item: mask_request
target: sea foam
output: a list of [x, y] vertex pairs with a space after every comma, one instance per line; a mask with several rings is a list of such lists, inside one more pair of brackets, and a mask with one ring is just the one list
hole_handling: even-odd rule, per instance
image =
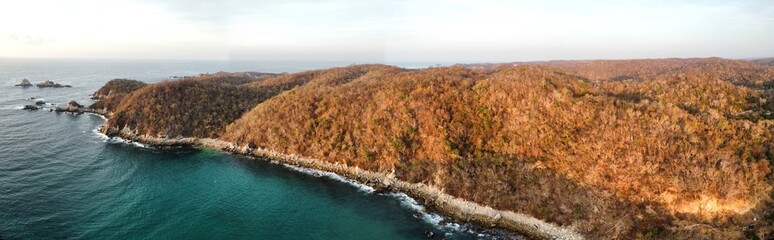
[[356, 187], [359, 191], [367, 193], [372, 193], [376, 190], [369, 186], [355, 181], [341, 176], [337, 174], [330, 172], [313, 169], [300, 167], [282, 163], [282, 165], [293, 170], [307, 174], [317, 177], [326, 177], [337, 181], [346, 183]]
[[[495, 236], [477, 231], [475, 228], [468, 224], [460, 224], [452, 221], [436, 213], [431, 212], [413, 198], [402, 192], [395, 192], [391, 193], [381, 194], [393, 198], [399, 202], [401, 206], [416, 213], [414, 216], [434, 226], [450, 231], [447, 235], [450, 236], [454, 233], [466, 233], [475, 234], [479, 237], [488, 239], [495, 238]], [[325, 177], [354, 186], [361, 192], [370, 193], [374, 193], [375, 189], [372, 187], [344, 177], [340, 175], [330, 172], [307, 168], [291, 165], [270, 160], [270, 162], [280, 164], [295, 171], [318, 177]]]
[[[142, 148], [150, 148], [148, 145], [138, 142], [121, 138], [119, 137], [110, 137], [100, 131], [99, 132], [99, 127], [96, 128], [91, 131], [97, 136], [104, 142], [114, 144], [126, 144], [131, 145]], [[100, 116], [104, 118], [103, 116], [96, 114], [94, 114]]]

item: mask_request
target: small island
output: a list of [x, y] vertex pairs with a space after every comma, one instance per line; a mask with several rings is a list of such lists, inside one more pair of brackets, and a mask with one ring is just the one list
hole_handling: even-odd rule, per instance
[[45, 88], [50, 87], [55, 88], [72, 87], [69, 85], [64, 85], [57, 83], [54, 82], [50, 80], [46, 80], [42, 82], [35, 85], [40, 88]]
[[22, 80], [21, 83], [15, 85], [13, 86], [28, 87], [33, 86], [28, 79], [26, 79], [26, 78]]
[[[50, 88], [48, 87], [55, 88], [66, 88], [73, 87], [70, 85], [65, 85], [57, 83], [56, 83], [50, 80], [45, 80], [45, 81], [35, 84], [38, 88]], [[14, 85], [15, 86], [22, 87], [24, 88], [33, 86], [29, 80], [25, 78], [18, 84]]]

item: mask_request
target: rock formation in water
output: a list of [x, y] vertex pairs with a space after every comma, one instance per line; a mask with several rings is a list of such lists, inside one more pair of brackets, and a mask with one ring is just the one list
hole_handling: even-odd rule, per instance
[[55, 88], [72, 87], [69, 85], [64, 85], [57, 83], [54, 82], [50, 80], [46, 80], [42, 82], [35, 85], [40, 88], [49, 88], [47, 87]]
[[14, 85], [17, 86], [24, 87], [28, 87], [33, 86], [29, 81], [29, 80], [25, 78], [25, 79], [22, 80], [21, 83]]
[[473, 65], [415, 70], [379, 65], [360, 65], [251, 79], [221, 81], [191, 78], [144, 86], [128, 92], [104, 110], [114, 113], [101, 130], [109, 135], [127, 134], [151, 137], [213, 137], [248, 148], [261, 148], [381, 173], [394, 172], [395, 179], [432, 186], [451, 195], [502, 210], [510, 210], [576, 229], [590, 239], [630, 238], [734, 239], [755, 236], [765, 239], [774, 236], [774, 174], [774, 88], [774, 68], [745, 61], [711, 58], [691, 59], [596, 61], [560, 61], [498, 65]]
[[70, 101], [66, 106], [62, 107], [56, 107], [54, 110], [54, 111], [59, 112], [65, 112], [78, 113], [82, 113], [86, 111], [86, 109], [84, 109], [84, 106], [79, 104], [75, 101]]
[[36, 110], [40, 109], [40, 108], [34, 105], [26, 105], [22, 108], [25, 110]]

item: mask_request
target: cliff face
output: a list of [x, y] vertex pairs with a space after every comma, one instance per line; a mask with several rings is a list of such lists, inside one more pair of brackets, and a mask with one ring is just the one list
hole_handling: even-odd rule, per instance
[[379, 65], [364, 65], [275, 76], [239, 85], [187, 80], [156, 84], [136, 90], [124, 99], [106, 126], [108, 130], [128, 126], [139, 134], [202, 137], [218, 136], [227, 142], [296, 154], [379, 172], [393, 172], [399, 180], [432, 185], [452, 195], [503, 210], [512, 210], [575, 228], [591, 239], [620, 237], [737, 238], [751, 234], [772, 236], [772, 163], [774, 159], [774, 127], [771, 83], [772, 69], [750, 63], [719, 59], [632, 60], [629, 65], [575, 62], [573, 66], [542, 66], [494, 67], [478, 70], [460, 67], [408, 70]]

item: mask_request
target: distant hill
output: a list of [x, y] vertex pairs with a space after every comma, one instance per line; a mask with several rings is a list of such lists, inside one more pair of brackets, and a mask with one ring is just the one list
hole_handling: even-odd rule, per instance
[[529, 62], [466, 64], [459, 64], [459, 66], [476, 69], [489, 69], [504, 66], [532, 65], [551, 66], [559, 67], [569, 72], [594, 81], [614, 81], [648, 79], [683, 73], [705, 74], [707, 78], [719, 79], [739, 84], [759, 84], [774, 79], [771, 69], [760, 67], [766, 60], [761, 58], [761, 62], [715, 58], [694, 58], [686, 59], [672, 58], [670, 59], [647, 59], [625, 60], [564, 60]]
[[762, 58], [760, 59], [756, 59], [750, 60], [751, 62], [762, 65], [767, 66], [774, 66], [774, 58]]
[[399, 179], [433, 185], [449, 194], [500, 209], [511, 210], [575, 228], [590, 239], [610, 238], [701, 239], [737, 239], [755, 235], [765, 238], [774, 236], [774, 174], [774, 69], [747, 61], [711, 58], [697, 59], [558, 61], [531, 63], [483, 64], [413, 70], [381, 65], [361, 65], [255, 78], [250, 81], [210, 81], [205, 78], [179, 80], [144, 86], [126, 94], [106, 125], [108, 134], [119, 134], [119, 129], [129, 127], [139, 135], [217, 137], [230, 142], [295, 154], [380, 172], [394, 172]]

